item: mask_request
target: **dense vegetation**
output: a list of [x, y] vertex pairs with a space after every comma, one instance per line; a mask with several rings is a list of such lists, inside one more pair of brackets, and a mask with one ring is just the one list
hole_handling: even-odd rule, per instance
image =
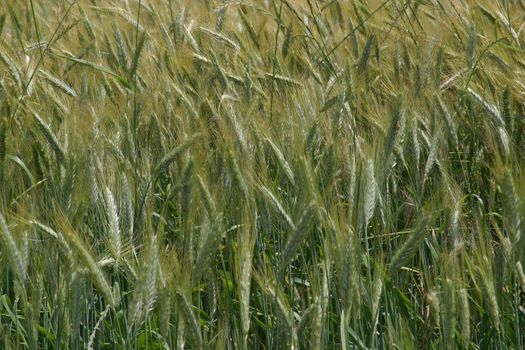
[[177, 0], [2, 0], [0, 12], [0, 349], [284, 349], [324, 349], [525, 348], [525, 333], [525, 157], [525, 40], [524, 33], [525, 3], [521, 0], [383, 0], [269, 0], [265, 1]]

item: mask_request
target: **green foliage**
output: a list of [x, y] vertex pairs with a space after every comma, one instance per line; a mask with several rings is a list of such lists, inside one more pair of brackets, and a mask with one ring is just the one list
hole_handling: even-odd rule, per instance
[[38, 1], [2, 0], [0, 18], [0, 349], [372, 349], [525, 349], [525, 196], [525, 79], [523, 1], [307, 0], [244, 1], [136, 0], [60, 0]]

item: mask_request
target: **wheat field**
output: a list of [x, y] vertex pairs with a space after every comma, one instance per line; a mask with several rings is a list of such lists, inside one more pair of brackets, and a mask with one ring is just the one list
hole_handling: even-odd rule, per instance
[[0, 11], [0, 349], [525, 349], [525, 0], [1, 0]]

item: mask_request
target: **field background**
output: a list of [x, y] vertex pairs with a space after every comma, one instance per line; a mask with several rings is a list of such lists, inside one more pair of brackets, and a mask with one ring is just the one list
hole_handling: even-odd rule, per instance
[[525, 145], [525, 2], [520, 0], [480, 1], [418, 0], [270, 0], [266, 1], [170, 0], [3, 0], [0, 5], [0, 349], [523, 349], [525, 345], [525, 204], [524, 160]]

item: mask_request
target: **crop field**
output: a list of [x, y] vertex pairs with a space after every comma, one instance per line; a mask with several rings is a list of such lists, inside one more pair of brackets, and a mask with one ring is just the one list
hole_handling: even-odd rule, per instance
[[525, 349], [525, 0], [0, 0], [0, 349], [137, 349]]

